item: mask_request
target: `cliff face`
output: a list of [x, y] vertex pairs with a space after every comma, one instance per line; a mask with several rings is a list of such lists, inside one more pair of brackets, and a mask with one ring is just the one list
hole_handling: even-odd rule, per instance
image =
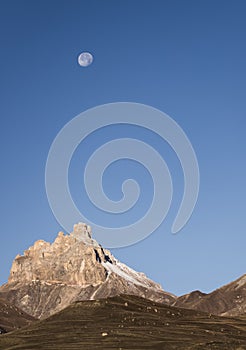
[[15, 259], [12, 266], [8, 283], [13, 283], [17, 282], [25, 283], [43, 281], [52, 283], [57, 282], [72, 285], [78, 285], [83, 286], [89, 284], [93, 285], [103, 282], [105, 278], [105, 270], [102, 265], [98, 264], [96, 256], [98, 256], [103, 259], [103, 250], [99, 247], [83, 243], [75, 238], [74, 235], [66, 236], [60, 231], [53, 244], [48, 243], [42, 240], [36, 241], [32, 247], [25, 251], [23, 256], [18, 255]]
[[175, 297], [169, 293], [164, 292], [160, 286], [149, 279], [142, 273], [138, 273], [116, 260], [108, 250], [102, 248], [96, 241], [92, 239], [90, 227], [84, 224], [80, 223], [74, 226], [74, 231], [69, 235], [64, 235], [61, 231], [55, 240], [52, 244], [39, 240], [22, 255], [18, 255], [15, 259], [12, 266], [9, 278], [8, 283], [0, 287], [0, 294], [18, 307], [34, 317], [43, 318], [47, 317], [61, 310], [75, 301], [91, 299], [98, 299], [121, 294], [129, 294], [141, 296], [156, 301], [170, 304], [175, 301]]

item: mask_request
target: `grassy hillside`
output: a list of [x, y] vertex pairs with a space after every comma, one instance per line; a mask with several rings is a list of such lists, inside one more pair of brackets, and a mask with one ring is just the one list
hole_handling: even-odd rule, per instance
[[246, 321], [245, 317], [237, 318], [225, 318], [191, 310], [170, 307], [155, 303], [145, 299], [133, 296], [120, 296], [102, 300], [78, 302], [45, 320], [36, 322], [25, 328], [0, 336], [0, 349], [6, 350], [51, 349], [55, 350], [92, 349], [162, 349], [169, 350], [178, 349], [182, 350], [195, 349], [202, 349], [241, 350], [246, 349]]

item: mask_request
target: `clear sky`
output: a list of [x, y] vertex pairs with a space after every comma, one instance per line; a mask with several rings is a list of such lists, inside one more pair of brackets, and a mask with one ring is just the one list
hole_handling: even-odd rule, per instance
[[[117, 258], [138, 271], [142, 271], [169, 291], [179, 295], [197, 289], [208, 292], [246, 273], [245, 245], [246, 175], [245, 157], [246, 141], [245, 133], [246, 121], [246, 49], [245, 44], [246, 26], [245, 17], [246, 1], [156, 0], [120, 0], [62, 1], [1, 0], [0, 16], [1, 50], [0, 60], [1, 102], [1, 205], [0, 284], [7, 280], [12, 261], [17, 254], [21, 253], [38, 239], [52, 241], [61, 227], [54, 217], [47, 201], [44, 178], [47, 155], [53, 139], [63, 126], [82, 111], [95, 106], [111, 102], [125, 101], [143, 103], [158, 108], [169, 115], [183, 128], [193, 145], [199, 162], [201, 181], [199, 198], [191, 219], [179, 234], [173, 235], [170, 230], [183, 189], [182, 173], [177, 160], [168, 147], [143, 131], [130, 128], [121, 129], [113, 127], [93, 135], [94, 141], [88, 141], [78, 152], [71, 163], [71, 190], [79, 205], [91, 211], [81, 188], [81, 176], [76, 173], [83, 163], [83, 157], [89, 150], [88, 142], [102, 142], [117, 135], [135, 135], [156, 147], [160, 153], [164, 150], [174, 179], [175, 197], [169, 214], [159, 229], [146, 239], [134, 245], [112, 251]], [[133, 213], [130, 219], [125, 216], [121, 219], [127, 224], [148, 207], [151, 180], [148, 173], [138, 169], [138, 164], [123, 163], [109, 169], [105, 177], [105, 189], [112, 198], [118, 198], [122, 169], [130, 171], [144, 187], [141, 208]], [[94, 56], [94, 63], [86, 68], [79, 67], [76, 56], [82, 51], [90, 51]]]

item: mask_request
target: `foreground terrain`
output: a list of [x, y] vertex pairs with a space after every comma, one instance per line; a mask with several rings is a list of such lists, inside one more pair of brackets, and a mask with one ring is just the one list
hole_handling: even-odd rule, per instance
[[13, 305], [7, 302], [7, 300], [0, 298], [0, 333], [8, 332], [25, 326], [29, 324], [35, 320], [33, 317], [27, 314]]
[[50, 349], [58, 350], [89, 349], [162, 349], [169, 350], [178, 349], [182, 350], [195, 349], [218, 349], [225, 350], [230, 349], [241, 350], [246, 349], [246, 320], [245, 316], [234, 318], [215, 316], [197, 311], [173, 307], [153, 302], [140, 297], [123, 295], [106, 299], [76, 302], [65, 309], [45, 320], [37, 321], [26, 327], [0, 336], [0, 348], [5, 350]]

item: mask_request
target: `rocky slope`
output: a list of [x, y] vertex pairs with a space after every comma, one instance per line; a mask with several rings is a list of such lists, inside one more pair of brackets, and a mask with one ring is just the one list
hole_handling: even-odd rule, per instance
[[92, 239], [90, 227], [84, 224], [81, 223], [74, 225], [74, 231], [69, 235], [64, 235], [61, 231], [55, 240], [52, 244], [39, 240], [22, 255], [18, 255], [15, 259], [12, 266], [8, 282], [0, 288], [0, 295], [16, 306], [30, 315], [39, 318], [45, 318], [63, 309], [75, 301], [84, 300], [93, 300], [123, 294], [138, 295], [154, 301], [169, 304], [175, 302], [175, 296], [169, 293], [163, 291], [160, 285], [155, 283], [146, 277], [143, 273], [139, 273], [131, 269], [114, 258], [108, 250], [102, 248], [96, 241]]
[[13, 305], [11, 305], [8, 301], [1, 298], [0, 299], [0, 334], [18, 329], [24, 326], [28, 325], [35, 320], [35, 319]]
[[195, 291], [186, 295], [177, 298], [173, 304], [175, 306], [208, 312], [214, 314], [224, 316], [233, 316], [246, 314], [246, 274], [236, 280], [208, 294], [203, 293], [199, 291]]
[[177, 308], [152, 302], [148, 300], [134, 296], [125, 295], [96, 301], [83, 301], [75, 303], [48, 319], [36, 322], [28, 327], [5, 335], [0, 335], [0, 349], [6, 350], [17, 349], [22, 350], [33, 349], [53, 350], [106, 349], [131, 349], [190, 350], [246, 350], [246, 319], [212, 316], [202, 312]]

